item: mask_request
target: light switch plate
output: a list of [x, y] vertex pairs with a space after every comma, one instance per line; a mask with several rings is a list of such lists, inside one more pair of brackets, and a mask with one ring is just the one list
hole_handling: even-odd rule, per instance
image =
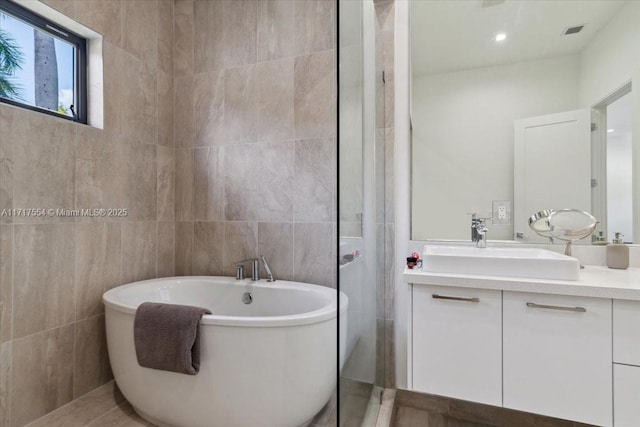
[[493, 224], [511, 224], [511, 201], [506, 200], [498, 201], [493, 200], [492, 203], [492, 220]]

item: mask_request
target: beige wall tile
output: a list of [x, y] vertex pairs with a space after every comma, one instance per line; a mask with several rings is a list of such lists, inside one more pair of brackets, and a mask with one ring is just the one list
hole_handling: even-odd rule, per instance
[[[293, 252], [294, 248], [293, 229], [293, 223], [260, 222], [258, 225], [258, 255], [264, 255], [276, 280], [293, 280]], [[267, 278], [266, 273], [262, 267], [261, 272], [261, 278]]]
[[75, 256], [75, 278], [76, 311], [75, 319], [79, 320], [105, 312], [102, 301], [102, 293], [120, 284], [121, 274], [121, 225], [117, 223], [102, 222], [98, 223], [77, 224], [76, 229]]
[[84, 427], [89, 423], [104, 415], [116, 407], [118, 403], [122, 402], [123, 398], [117, 389], [114, 382], [111, 381], [106, 384], [90, 392], [68, 404], [52, 412], [30, 424], [29, 427]]
[[103, 44], [103, 50], [104, 60], [103, 65], [104, 93], [110, 94], [104, 97], [104, 129], [112, 134], [120, 134], [122, 128], [123, 100], [123, 94], [125, 87], [124, 74], [122, 70], [125, 55], [127, 55], [123, 50], [106, 41]]
[[[385, 244], [385, 224], [379, 223], [376, 226], [376, 238], [375, 240], [376, 256], [376, 317], [380, 318], [384, 318], [385, 308], [385, 276], [386, 260], [385, 253], [386, 249]], [[390, 253], [388, 258], [395, 258]], [[342, 232], [338, 235], [342, 236]]]
[[173, 221], [175, 216], [175, 161], [174, 150], [161, 147], [157, 147], [157, 219], [160, 221]]
[[255, 221], [257, 218], [257, 189], [254, 181], [255, 177], [255, 170], [257, 166], [257, 144], [241, 144], [223, 147], [224, 179], [225, 219], [228, 221]]
[[75, 16], [75, 5], [73, 0], [42, 0], [42, 2], [51, 7], [55, 9], [69, 17], [74, 18]]
[[294, 229], [294, 280], [326, 286], [336, 287], [336, 262], [334, 228], [331, 223], [296, 223]]
[[221, 145], [226, 143], [224, 136], [224, 104], [225, 86], [224, 71], [214, 71], [197, 74], [194, 78], [194, 88], [193, 92], [194, 98], [195, 130], [195, 146], [204, 146]]
[[76, 14], [77, 20], [88, 27], [103, 35], [105, 40], [117, 46], [122, 46], [122, 16], [123, 2], [119, 0], [75, 0]]
[[224, 186], [224, 172], [223, 159], [221, 153], [223, 148], [217, 147], [208, 147], [194, 149], [195, 172], [194, 183], [194, 209], [195, 219], [201, 221], [220, 221], [224, 220], [224, 209], [225, 205]]
[[123, 201], [124, 207], [129, 208], [127, 220], [131, 221], [138, 220], [155, 220], [157, 213], [157, 166], [156, 162], [157, 150], [158, 146], [147, 144], [124, 144], [123, 148], [124, 158], [124, 165], [123, 176], [124, 182]]
[[302, 0], [295, 2], [296, 47], [296, 53], [300, 55], [305, 54], [336, 48], [336, 30], [337, 26], [336, 13], [336, 8], [337, 2], [330, 0]]
[[255, 142], [257, 139], [257, 83], [256, 68], [253, 64], [245, 67], [229, 69], [225, 70], [224, 109], [224, 139], [227, 144], [238, 142]]
[[0, 344], [10, 340], [12, 336], [13, 288], [13, 227], [10, 225], [0, 225]]
[[[224, 16], [223, 12], [224, 6], [223, 1], [218, 1], [196, 0], [194, 4], [194, 23], [193, 30], [195, 35], [194, 40], [194, 72], [199, 73], [217, 70], [224, 68], [224, 52], [225, 46], [223, 38]], [[175, 5], [186, 8], [186, 4]]]
[[[13, 128], [14, 112], [15, 109], [4, 105], [0, 105], [0, 121], [3, 125], [3, 133], [7, 131], [7, 137], [0, 138], [0, 210], [5, 209], [11, 209], [13, 206], [13, 183], [14, 167], [13, 144], [13, 138], [9, 137], [8, 129]], [[4, 223], [11, 222], [11, 217], [0, 217], [0, 223]]]
[[[13, 140], [14, 170], [14, 193], [13, 208], [56, 208], [74, 209], [74, 176], [75, 134], [77, 126], [68, 121], [21, 109], [16, 109], [12, 120], [3, 125], [3, 137]], [[60, 221], [60, 218], [48, 217], [18, 217], [13, 222]]]
[[336, 50], [332, 50], [295, 58], [294, 80], [295, 94], [294, 102], [295, 110], [295, 133], [297, 139], [303, 139], [334, 136], [336, 132]]
[[73, 321], [75, 317], [74, 284], [75, 233], [73, 224], [39, 224], [37, 225], [16, 225], [14, 231], [14, 283], [20, 283], [14, 289], [14, 318], [13, 333], [14, 339], [59, 326]]
[[172, 75], [164, 72], [158, 72], [157, 87], [158, 111], [158, 121], [157, 125], [158, 131], [158, 144], [170, 148], [174, 147], [174, 110], [173, 101], [174, 91]]
[[123, 8], [124, 29], [123, 40], [123, 45], [125, 50], [131, 53], [141, 60], [156, 68], [158, 61], [158, 7], [157, 0], [145, 0], [143, 1], [123, 1]]
[[226, 68], [239, 67], [257, 62], [256, 48], [257, 42], [257, 1], [248, 1], [222, 0], [223, 6], [223, 19], [224, 63]]
[[175, 265], [176, 269], [175, 274], [181, 276], [192, 275], [192, 266], [194, 243], [194, 222], [178, 222], [176, 226]]
[[77, 398], [102, 385], [113, 379], [113, 375], [111, 371], [107, 347], [105, 321], [104, 315], [99, 315], [75, 323], [75, 347], [74, 370], [73, 376], [74, 384], [74, 398]]
[[[224, 225], [225, 230], [224, 235], [225, 243], [223, 269], [223, 274], [230, 276], [235, 275], [235, 262], [249, 258], [254, 258], [257, 256], [258, 230], [258, 224], [255, 222], [225, 222]], [[250, 271], [248, 275], [250, 278]]]
[[193, 74], [194, 70], [194, 2], [191, 0], [185, 1], [175, 2], [174, 9], [174, 59], [173, 68], [175, 77], [181, 76], [187, 74]]
[[29, 336], [13, 341], [12, 403], [11, 414], [13, 427], [22, 426], [59, 407], [71, 401], [73, 397], [73, 359], [72, 355], [74, 350], [74, 326], [70, 324], [65, 326]]
[[[114, 209], [123, 207], [122, 194], [123, 188], [122, 175], [123, 167], [122, 148], [116, 137], [108, 138], [106, 132], [86, 126], [82, 126], [77, 129], [75, 167], [75, 185], [76, 209]], [[78, 220], [83, 221], [97, 220], [94, 218], [85, 217]]]
[[257, 65], [255, 70], [257, 78], [258, 104], [257, 127], [257, 140], [261, 142], [294, 139], [294, 62], [293, 57], [281, 60], [266, 62]]
[[395, 233], [394, 224], [385, 224], [385, 272], [384, 276], [385, 284], [385, 318], [390, 319], [394, 319], [394, 294], [395, 272], [394, 258], [393, 254], [395, 253]]
[[333, 202], [336, 192], [336, 141], [331, 139], [296, 141], [295, 146], [294, 203], [294, 217], [296, 221], [315, 222], [335, 221]]
[[158, 13], [157, 28], [158, 44], [157, 48], [158, 54], [158, 68], [165, 73], [173, 74], [173, 51], [174, 29], [174, 4], [173, 0], [158, 0]]
[[384, 370], [385, 374], [385, 379], [384, 388], [396, 388], [395, 379], [395, 346], [394, 323], [394, 319], [385, 319], [385, 336], [384, 340], [385, 344], [385, 366]]
[[157, 237], [157, 227], [155, 222], [130, 222], [132, 223], [122, 223], [122, 283], [128, 283], [136, 281], [150, 279], [156, 277]]
[[158, 222], [158, 243], [157, 266], [157, 277], [170, 277], [175, 275], [175, 224], [174, 222]]
[[194, 143], [195, 128], [194, 105], [193, 99], [194, 95], [193, 75], [186, 75], [174, 79], [174, 137], [176, 147], [192, 147]]
[[5, 343], [0, 343], [0, 426], [6, 427], [11, 425], [10, 419], [11, 405], [10, 396], [12, 373], [12, 354], [13, 342], [7, 342]]
[[193, 220], [194, 216], [194, 150], [180, 148], [176, 148], [175, 152], [176, 174], [176, 186], [175, 190], [176, 204], [176, 219], [179, 221], [188, 221]]
[[223, 275], [223, 260], [225, 237], [224, 231], [225, 227], [224, 222], [194, 222], [194, 241], [192, 274], [197, 275]]
[[293, 221], [293, 211], [294, 183], [294, 141], [283, 141], [285, 142], [258, 143], [258, 173], [257, 177], [258, 197], [256, 201], [259, 205], [258, 210], [258, 220], [263, 221]]
[[293, 57], [296, 53], [296, 25], [292, 25], [295, 20], [295, 8], [296, 0], [265, 0], [257, 2], [257, 11], [258, 15], [257, 22], [257, 59], [259, 62], [288, 57]]
[[157, 114], [157, 73], [156, 68], [126, 53], [123, 57], [122, 74], [123, 81], [122, 122], [122, 140], [129, 143], [143, 143], [154, 144], [158, 143]]

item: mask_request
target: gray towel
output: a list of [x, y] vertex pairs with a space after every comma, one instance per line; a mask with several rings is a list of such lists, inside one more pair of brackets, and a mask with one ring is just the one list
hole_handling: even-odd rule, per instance
[[145, 302], [139, 306], [136, 312], [134, 323], [134, 337], [137, 360], [140, 366], [149, 368], [176, 372], [191, 375], [197, 375], [200, 365], [199, 330], [201, 317], [205, 314], [212, 314], [208, 309], [191, 306]]

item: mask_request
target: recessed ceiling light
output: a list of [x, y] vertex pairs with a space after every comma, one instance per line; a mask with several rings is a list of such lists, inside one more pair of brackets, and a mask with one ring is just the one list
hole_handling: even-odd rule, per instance
[[496, 33], [495, 40], [497, 42], [501, 42], [505, 40], [506, 40], [507, 36], [505, 33], [498, 33], [497, 35]]
[[616, 130], [614, 129], [608, 129], [607, 132], [610, 133], [614, 132]]

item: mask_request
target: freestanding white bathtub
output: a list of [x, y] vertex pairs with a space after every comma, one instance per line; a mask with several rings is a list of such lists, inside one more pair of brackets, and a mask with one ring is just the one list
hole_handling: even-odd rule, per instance
[[[124, 395], [142, 417], [159, 426], [182, 427], [293, 427], [306, 425], [330, 398], [336, 386], [338, 372], [337, 359], [337, 293], [335, 289], [297, 282], [279, 281], [274, 282], [242, 280], [226, 277], [175, 277], [136, 282], [114, 288], [103, 295], [106, 312], [106, 324], [109, 355], [116, 382]], [[133, 322], [137, 306], [146, 301], [193, 305], [209, 308], [213, 314], [203, 316], [201, 328], [201, 371], [194, 376], [139, 367], [136, 359], [133, 335]], [[251, 292], [253, 299], [249, 305], [242, 301], [244, 292]], [[341, 313], [346, 312], [346, 297], [341, 297]]]

